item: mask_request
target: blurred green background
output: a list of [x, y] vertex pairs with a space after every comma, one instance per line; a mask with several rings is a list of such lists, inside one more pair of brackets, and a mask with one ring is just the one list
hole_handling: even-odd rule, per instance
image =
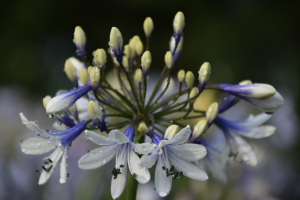
[[[202, 63], [208, 61], [212, 67], [211, 83], [236, 83], [245, 79], [250, 79], [254, 82], [271, 84], [286, 98], [286, 104], [277, 112], [271, 122], [278, 128], [277, 135], [270, 140], [266, 139], [258, 143], [263, 146], [266, 142], [265, 163], [256, 169], [239, 165], [238, 169], [245, 167], [246, 172], [239, 172], [238, 178], [230, 180], [227, 186], [211, 181], [199, 184], [199, 192], [194, 183], [184, 181], [174, 186], [168, 199], [300, 199], [300, 164], [299, 160], [300, 144], [298, 138], [299, 122], [300, 21], [299, 1], [269, 1], [249, 0], [209, 1], [147, 0], [117, 1], [109, 0], [87, 1], [75, 1], [1, 0], [0, 29], [0, 56], [2, 61], [0, 69], [0, 137], [1, 141], [0, 168], [0, 199], [50, 199], [54, 198], [62, 199], [109, 199], [110, 174], [105, 174], [107, 183], [101, 183], [101, 175], [97, 181], [92, 178], [102, 170], [81, 173], [79, 178], [74, 175], [73, 179], [60, 188], [57, 177], [48, 185], [40, 187], [37, 184], [38, 176], [33, 171], [41, 162], [40, 158], [29, 157], [19, 152], [18, 140], [31, 135], [22, 127], [18, 116], [19, 112], [26, 110], [29, 116], [49, 124], [43, 110], [41, 98], [49, 94], [53, 96], [58, 89], [68, 89], [72, 87], [63, 70], [65, 59], [75, 55], [75, 46], [72, 41], [75, 26], [80, 25], [87, 35], [87, 58], [92, 59], [92, 52], [98, 48], [108, 49], [109, 34], [112, 26], [119, 27], [126, 45], [132, 36], [138, 35], [145, 41], [142, 25], [145, 18], [151, 16], [154, 22], [154, 30], [151, 38], [150, 49], [153, 60], [151, 70], [160, 70], [164, 62], [163, 56], [168, 49], [169, 40], [173, 33], [172, 22], [177, 10], [184, 13], [186, 21], [183, 50], [178, 61], [174, 67], [174, 75], [180, 69], [191, 70], [196, 74]], [[268, 187], [261, 196], [251, 196], [255, 191], [247, 181], [246, 187], [243, 181], [253, 176], [268, 182], [261, 185]], [[78, 158], [74, 155], [74, 165], [69, 164], [69, 169], [75, 168]], [[215, 197], [208, 194], [218, 190], [221, 195]], [[265, 172], [273, 169], [274, 173], [267, 178]], [[275, 161], [267, 161], [270, 156], [276, 156]], [[234, 176], [235, 171], [229, 171], [227, 176]], [[254, 182], [254, 186], [261, 189], [259, 183]], [[80, 156], [81, 151], [76, 150]], [[89, 147], [83, 145], [83, 149]], [[249, 171], [250, 175], [244, 174]]]

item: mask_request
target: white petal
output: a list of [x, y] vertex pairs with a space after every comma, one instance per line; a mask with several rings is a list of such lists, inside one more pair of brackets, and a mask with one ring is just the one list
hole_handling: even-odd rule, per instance
[[192, 162], [196, 161], [204, 157], [207, 153], [206, 149], [203, 145], [195, 144], [181, 144], [183, 145], [179, 145], [173, 146], [175, 145], [169, 145], [167, 148], [179, 157], [187, 161]]
[[168, 151], [169, 159], [171, 165], [174, 165], [175, 169], [183, 172], [183, 175], [195, 180], [202, 181], [206, 181], [208, 178], [207, 174], [202, 170], [195, 165], [182, 159], [171, 152], [173, 151]]
[[85, 112], [79, 112], [78, 115], [79, 120], [81, 121], [85, 120], [83, 121], [88, 121], [90, 118], [91, 120], [91, 118], [88, 112], [87, 111]]
[[244, 140], [239, 136], [235, 134], [231, 134], [233, 137], [234, 144], [238, 147], [237, 148], [238, 153], [241, 157], [243, 161], [247, 164], [251, 166], [256, 166], [258, 164], [258, 160], [256, 155], [252, 147]]
[[176, 145], [185, 143], [189, 138], [191, 133], [191, 130], [189, 125], [186, 125], [188, 126], [182, 129], [177, 133], [173, 139], [169, 140], [162, 140], [158, 146], [157, 149], [159, 149], [163, 147], [165, 145]]
[[134, 151], [138, 153], [139, 154], [147, 154], [151, 153], [155, 150], [156, 146], [155, 144], [151, 143], [144, 143], [140, 144], [136, 143], [132, 143], [133, 148], [134, 146]]
[[167, 168], [171, 168], [170, 167], [164, 160], [163, 155], [162, 155], [158, 157], [158, 161], [155, 172], [155, 184], [156, 190], [159, 195], [159, 196], [164, 197], [169, 194], [172, 184], [172, 176], [167, 177], [166, 174], [166, 170], [162, 170], [163, 166]]
[[[126, 184], [127, 174], [127, 167], [126, 163], [125, 163], [123, 168], [120, 168], [121, 175], [120, 173], [115, 180], [114, 177], [112, 177], [111, 188], [111, 194], [113, 199], [117, 199], [123, 192]], [[116, 168], [119, 168], [119, 164], [116, 164]], [[127, 162], [127, 158], [126, 157], [124, 161]]]
[[53, 123], [53, 127], [58, 131], [62, 132], [66, 131], [67, 128], [66, 125], [65, 125], [62, 123], [57, 123], [57, 121]]
[[272, 117], [272, 115], [266, 114], [265, 113], [261, 113], [261, 114], [255, 116], [250, 118], [250, 119], [243, 121], [236, 121], [232, 123], [234, 123], [238, 126], [243, 127], [255, 127], [259, 126], [264, 123]]
[[140, 163], [140, 159], [133, 150], [134, 149], [129, 148], [128, 157], [128, 163], [129, 169], [131, 173], [131, 174], [135, 174], [135, 178], [138, 182], [143, 184], [148, 182], [150, 179], [150, 174], [148, 170], [145, 166], [141, 166]]
[[151, 168], [155, 163], [157, 159], [157, 153], [155, 153], [153, 152], [152, 154], [148, 155], [148, 154], [141, 157], [141, 160], [140, 165], [145, 166], [147, 168]]
[[54, 170], [57, 164], [63, 153], [62, 149], [59, 146], [51, 155], [45, 158], [46, 159], [51, 159], [52, 163], [46, 164], [45, 168], [49, 169], [50, 166], [52, 165], [52, 166], [49, 172], [46, 172], [44, 169], [41, 173], [38, 184], [41, 185], [46, 183], [50, 177]]
[[57, 144], [55, 140], [51, 139], [47, 139], [42, 137], [33, 137], [21, 142], [20, 144], [22, 152], [26, 154], [28, 154], [37, 155], [46, 153], [55, 148]]
[[116, 155], [118, 148], [119, 145], [117, 144], [112, 144], [114, 145], [105, 146], [98, 148], [94, 149], [87, 153], [79, 159], [78, 164], [79, 168], [84, 169], [93, 169], [98, 168], [104, 165], [108, 162]]
[[116, 143], [116, 142], [110, 140], [109, 138], [102, 135], [98, 133], [91, 131], [86, 130], [85, 133], [85, 135], [86, 139], [87, 139], [98, 145], [110, 145]]
[[67, 154], [67, 149], [65, 149], [63, 154], [62, 159], [60, 166], [60, 179], [59, 181], [61, 184], [66, 182], [67, 174], [67, 166], [66, 161], [67, 157], [66, 152]]
[[273, 134], [276, 130], [276, 127], [272, 126], [261, 126], [253, 128], [250, 132], [238, 132], [238, 134], [239, 134], [246, 137], [258, 139], [268, 137]]
[[264, 112], [269, 113], [274, 113], [278, 108], [284, 104], [284, 100], [280, 93], [276, 92], [277, 93], [273, 96], [265, 99], [261, 99], [245, 98], [243, 99], [245, 100], [257, 107]]
[[128, 137], [123, 133], [118, 130], [114, 130], [110, 131], [109, 135], [109, 139], [112, 141], [115, 141], [119, 144], [121, 144], [130, 142]]
[[19, 114], [22, 121], [23, 126], [24, 125], [30, 130], [39, 135], [42, 135], [47, 136], [47, 134], [45, 130], [40, 129], [38, 125], [37, 126], [37, 122], [29, 121], [28, 120], [23, 114], [24, 113], [21, 113]]

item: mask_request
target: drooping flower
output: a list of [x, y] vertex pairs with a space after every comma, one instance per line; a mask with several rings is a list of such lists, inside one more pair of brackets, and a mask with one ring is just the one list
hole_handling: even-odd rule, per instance
[[177, 133], [174, 138], [167, 138], [163, 139], [155, 133], [153, 133], [152, 140], [157, 146], [155, 150], [149, 155], [144, 155], [141, 159], [141, 165], [142, 165], [150, 169], [158, 159], [156, 167], [155, 174], [155, 188], [159, 196], [163, 197], [169, 194], [171, 189], [172, 181], [172, 177], [175, 179], [179, 177], [185, 176], [198, 181], [204, 181], [208, 179], [208, 177], [206, 173], [195, 165], [191, 163], [198, 160], [202, 158], [206, 155], [206, 150], [204, 146], [197, 144], [188, 144], [186, 143], [190, 136], [191, 132], [189, 125]]
[[21, 147], [22, 152], [26, 154], [37, 155], [43, 154], [55, 149], [52, 154], [43, 160], [48, 160], [45, 162], [45, 166], [42, 166], [43, 170], [41, 173], [38, 184], [41, 185], [47, 182], [61, 157], [62, 159], [60, 169], [60, 178], [59, 183], [66, 183], [67, 173], [67, 166], [66, 162], [67, 156], [67, 151], [72, 142], [86, 127], [86, 123], [82, 122], [76, 125], [72, 128], [68, 129], [64, 132], [60, 133], [53, 133], [40, 129], [36, 122], [28, 121], [26, 117], [21, 112], [20, 115], [23, 124], [30, 130], [36, 133], [39, 136], [37, 137], [30, 138], [19, 143]]
[[99, 145], [104, 145], [101, 147], [90, 151], [82, 157], [80, 159], [78, 162], [79, 167], [86, 170], [98, 168], [104, 165], [109, 162], [112, 158], [116, 156], [116, 164], [111, 173], [113, 174], [111, 186], [111, 194], [113, 199], [117, 199], [122, 193], [125, 187], [127, 176], [127, 163], [130, 172], [136, 180], [140, 183], [144, 184], [150, 180], [150, 174], [147, 168], [140, 165], [140, 159], [135, 152], [142, 154], [147, 154], [152, 152], [155, 148], [154, 144], [146, 143], [142, 144], [138, 144], [132, 143], [135, 135], [133, 126], [131, 126], [123, 133], [117, 130], [113, 130], [109, 132], [109, 137], [106, 137], [94, 132], [90, 131], [85, 131], [86, 140], [87, 139]]
[[270, 125], [266, 125], [260, 126], [262, 124], [266, 122], [272, 115], [267, 114], [263, 113], [244, 121], [230, 121], [220, 117], [221, 116], [217, 116], [214, 122], [217, 126], [221, 128], [225, 135], [225, 136], [232, 146], [232, 150], [236, 149], [238, 154], [245, 163], [251, 166], [255, 166], [259, 163], [257, 157], [252, 147], [240, 136], [256, 139], [264, 138], [270, 136], [275, 132], [276, 128]]
[[49, 114], [62, 112], [68, 109], [80, 98], [92, 89], [90, 85], [86, 85], [63, 93], [56, 96], [49, 101], [46, 108], [46, 112]]

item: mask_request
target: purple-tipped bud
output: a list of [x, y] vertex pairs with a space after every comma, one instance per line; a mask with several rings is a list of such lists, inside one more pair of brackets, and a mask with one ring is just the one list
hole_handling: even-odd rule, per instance
[[131, 142], [133, 142], [135, 135], [135, 130], [134, 126], [129, 126], [126, 130], [124, 134], [128, 137]]

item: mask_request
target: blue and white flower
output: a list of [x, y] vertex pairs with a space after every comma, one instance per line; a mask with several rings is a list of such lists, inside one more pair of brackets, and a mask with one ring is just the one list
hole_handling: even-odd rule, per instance
[[49, 114], [61, 113], [62, 112], [67, 110], [80, 98], [86, 94], [91, 90], [91, 86], [90, 85], [86, 85], [63, 93], [56, 96], [49, 101], [46, 108], [46, 112]]
[[190, 137], [191, 131], [189, 125], [177, 133], [174, 138], [167, 138], [163, 139], [155, 133], [153, 133], [152, 140], [157, 146], [155, 150], [149, 155], [144, 155], [141, 159], [141, 165], [150, 168], [155, 164], [156, 160], [158, 160], [156, 167], [155, 174], [155, 188], [159, 196], [163, 197], [169, 194], [172, 184], [172, 177], [175, 179], [179, 177], [186, 176], [192, 179], [200, 181], [204, 181], [208, 179], [208, 177], [206, 173], [195, 165], [191, 163], [196, 161], [204, 157], [207, 153], [205, 147], [201, 145], [197, 144], [190, 144], [186, 143]]
[[76, 125], [72, 128], [68, 129], [64, 132], [60, 133], [52, 133], [48, 131], [40, 129], [36, 122], [28, 121], [26, 117], [21, 112], [20, 115], [23, 124], [30, 130], [36, 133], [39, 136], [37, 137], [30, 138], [19, 143], [21, 147], [22, 152], [26, 154], [37, 155], [43, 154], [55, 149], [51, 155], [43, 159], [48, 161], [46, 161], [40, 176], [38, 184], [41, 185], [47, 182], [61, 157], [62, 159], [60, 169], [60, 178], [59, 183], [66, 183], [67, 173], [67, 166], [66, 162], [67, 156], [67, 151], [72, 142], [76, 137], [80, 135], [82, 131], [86, 128], [86, 123], [82, 122]]
[[269, 113], [274, 113], [279, 107], [283, 105], [284, 101], [283, 97], [276, 90], [273, 86], [266, 84], [257, 84], [239, 85], [223, 84], [219, 84], [219, 89], [225, 92], [227, 92], [244, 100], [255, 106], [264, 112]]
[[113, 26], [110, 33], [110, 37], [109, 46], [110, 46], [112, 51], [114, 55], [114, 56], [119, 63], [122, 63], [123, 57], [123, 40], [122, 35], [118, 28], [114, 27]]
[[233, 152], [235, 148], [238, 154], [245, 163], [251, 166], [255, 166], [259, 163], [257, 157], [252, 147], [240, 136], [256, 139], [264, 138], [270, 136], [275, 132], [276, 128], [270, 125], [266, 125], [260, 126], [268, 120], [272, 115], [267, 114], [263, 113], [244, 121], [230, 121], [217, 116], [214, 122], [217, 126], [221, 128], [225, 135], [225, 136], [230, 143], [232, 148], [231, 149]]
[[127, 163], [130, 172], [138, 182], [143, 184], [148, 182], [150, 179], [150, 174], [147, 168], [140, 165], [140, 159], [135, 152], [142, 154], [147, 154], [152, 152], [155, 148], [154, 144], [146, 143], [142, 144], [138, 144], [132, 143], [135, 135], [133, 126], [131, 126], [123, 133], [117, 130], [113, 130], [109, 132], [109, 137], [106, 137], [94, 132], [90, 131], [85, 131], [86, 138], [94, 143], [100, 145], [104, 145], [101, 147], [90, 151], [82, 157], [80, 159], [78, 163], [79, 167], [86, 170], [98, 168], [104, 165], [109, 162], [112, 158], [116, 156], [116, 163], [115, 168], [111, 171], [113, 175], [112, 179], [111, 188], [111, 194], [113, 199], [117, 199], [122, 193], [125, 187], [127, 176]]
[[77, 48], [78, 53], [80, 57], [85, 57], [86, 54], [85, 49], [86, 38], [85, 34], [83, 30], [80, 26], [76, 26], [75, 29], [74, 33], [74, 37], [73, 41], [75, 44]]

